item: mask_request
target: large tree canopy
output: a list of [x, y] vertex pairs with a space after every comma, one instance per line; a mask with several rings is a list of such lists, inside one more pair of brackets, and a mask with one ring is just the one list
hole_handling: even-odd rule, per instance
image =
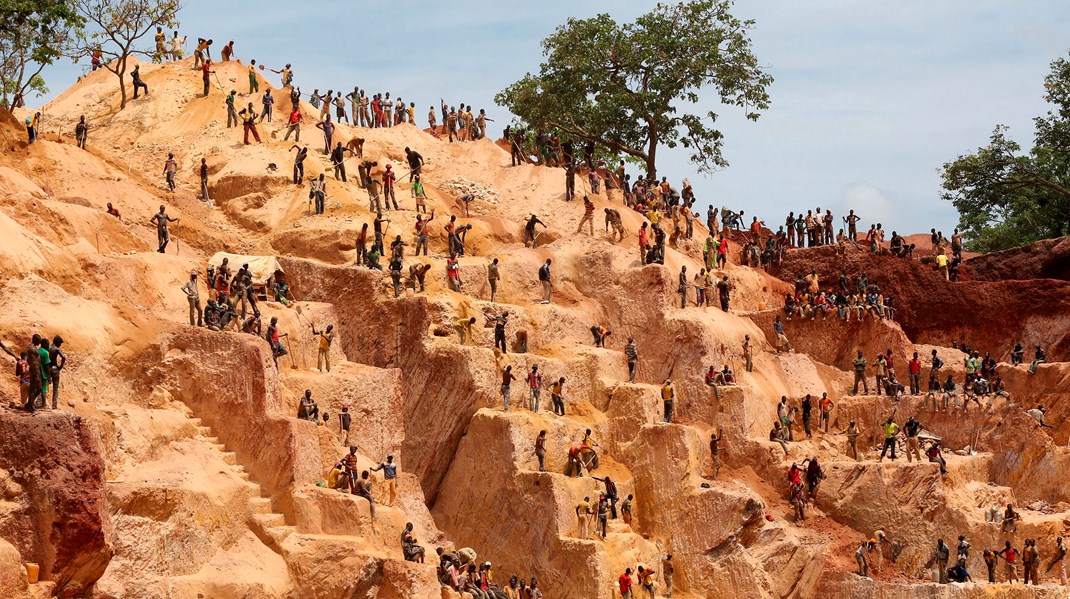
[[1045, 100], [1052, 105], [1047, 113], [1034, 119], [1036, 132], [1032, 149], [1025, 151], [1007, 136], [1008, 127], [999, 124], [992, 134], [989, 144], [943, 165], [943, 198], [952, 202], [960, 214], [960, 225], [967, 248], [976, 251], [995, 251], [1042, 239], [1070, 234], [1070, 61], [1061, 57], [1051, 63], [1051, 70], [1045, 79]]
[[718, 116], [713, 110], [704, 115], [687, 112], [698, 102], [700, 92], [712, 88], [723, 104], [742, 107], [748, 119], [756, 120], [771, 102], [766, 89], [773, 81], [752, 51], [749, 33], [755, 21], [738, 19], [731, 14], [732, 0], [699, 0], [670, 5], [660, 4], [633, 23], [617, 24], [607, 13], [588, 19], [570, 19], [543, 42], [545, 60], [537, 76], [529, 73], [496, 96], [496, 101], [533, 127], [554, 128], [569, 136], [598, 144], [613, 152], [642, 160], [650, 176], [656, 175], [656, 156], [659, 145], [687, 147], [700, 171], [710, 172], [728, 165], [722, 154], [723, 134], [714, 127]]
[[83, 21], [76, 13], [71, 2], [64, 0], [0, 0], [0, 93], [3, 106], [12, 106], [15, 95], [24, 99], [31, 92], [41, 95], [48, 91], [41, 73], [44, 68], [63, 55], [73, 29], [80, 27]]

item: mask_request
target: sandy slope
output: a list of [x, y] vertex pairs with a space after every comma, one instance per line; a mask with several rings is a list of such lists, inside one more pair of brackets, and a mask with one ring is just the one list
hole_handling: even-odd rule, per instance
[[[932, 465], [849, 461], [843, 437], [831, 432], [793, 443], [788, 456], [766, 439], [778, 397], [828, 392], [837, 405], [831, 429], [841, 431], [852, 418], [865, 429], [862, 445], [877, 442], [877, 424], [891, 408], [884, 398], [847, 396], [851, 353], [892, 348], [903, 361], [918, 341], [946, 344], [911, 317], [906, 332], [896, 323], [791, 322], [787, 328], [798, 353], [775, 355], [770, 323], [788, 285], [764, 272], [731, 265], [724, 271], [735, 285], [731, 311], [678, 307], [675, 278], [681, 267], [698, 272], [705, 230], [668, 252], [665, 267], [639, 265], [635, 243], [642, 216], [622, 208], [619, 196], [596, 195], [595, 235], [576, 232], [583, 204], [563, 202], [563, 171], [531, 165], [509, 167], [509, 155], [491, 140], [449, 145], [410, 125], [372, 130], [340, 126], [335, 140], [364, 137], [364, 156], [404, 174], [404, 148], [420, 151], [434, 220], [430, 256], [405, 260], [430, 263], [426, 293], [393, 299], [386, 274], [352, 267], [355, 234], [371, 219], [364, 190], [328, 177], [327, 214], [309, 216], [307, 186], [290, 182], [291, 146], [278, 132], [289, 108], [288, 93], [277, 90], [275, 123], [259, 125], [263, 144], [242, 145], [240, 129], [226, 129], [222, 89], [200, 97], [200, 78], [188, 61], [141, 68], [152, 93], [119, 112], [113, 75], [93, 72], [46, 106], [43, 141], [0, 153], [0, 272], [2, 276], [0, 339], [18, 348], [33, 331], [64, 335], [71, 360], [58, 418], [82, 417], [100, 446], [84, 448], [84, 460], [100, 460], [105, 475], [87, 521], [115, 553], [108, 562], [76, 570], [54, 556], [80, 555], [75, 541], [4, 525], [48, 511], [46, 495], [16, 473], [15, 452], [0, 448], [0, 474], [14, 482], [0, 507], [0, 535], [62, 588], [93, 587], [99, 597], [443, 597], [432, 566], [402, 562], [398, 540], [403, 524], [412, 521], [421, 544], [469, 546], [495, 563], [498, 582], [515, 573], [538, 576], [551, 597], [606, 597], [621, 569], [675, 555], [677, 597], [933, 596], [923, 565], [933, 538], [968, 534], [979, 548], [1002, 540], [980, 517], [979, 507], [994, 501], [1030, 501], [1016, 539], [1037, 537], [1045, 553], [1063, 528], [1068, 495], [1058, 473], [1065, 471], [1064, 424], [1050, 436], [1002, 399], [964, 428], [962, 417], [924, 412], [919, 400], [901, 401], [899, 413], [919, 412], [952, 450], [979, 449], [978, 455], [951, 455], [947, 478]], [[264, 317], [278, 316], [292, 353], [275, 370], [265, 343], [250, 336], [189, 328], [180, 285], [216, 251], [281, 255], [301, 310], [264, 303]], [[332, 417], [349, 404], [362, 470], [392, 452], [401, 464], [400, 502], [371, 522], [366, 501], [314, 486], [346, 449], [334, 424], [319, 427], [292, 417], [305, 388]], [[633, 526], [613, 520], [606, 543], [576, 538], [574, 504], [601, 487], [595, 480], [563, 477], [565, 450], [589, 428], [602, 447], [602, 468], [637, 499]], [[524, 410], [501, 411], [500, 370], [509, 364], [520, 376], [536, 363], [548, 378], [566, 377], [567, 417]], [[1007, 366], [1005, 378], [1020, 403], [1044, 401], [1061, 421], [1067, 410], [1065, 364], [1049, 364], [1033, 379]], [[810, 520], [794, 522], [785, 492], [784, 467], [815, 455], [828, 473]], [[903, 545], [871, 583], [852, 576], [854, 546], [881, 525]], [[473, 226], [462, 262], [463, 294], [446, 290], [444, 222], [452, 215]], [[511, 311], [510, 333], [527, 330], [530, 353], [495, 353], [481, 316]], [[412, 243], [413, 202], [403, 175], [387, 233]], [[308, 178], [328, 168], [311, 106], [303, 105]], [[309, 325], [336, 324], [331, 373], [314, 373], [315, 344]], [[166, 255], [157, 254], [149, 219], [161, 203], [179, 220]], [[701, 382], [706, 366], [731, 364], [741, 383], [717, 397]], [[839, 265], [819, 250], [799, 250], [785, 269], [820, 269], [825, 281]], [[677, 425], [660, 425], [659, 385], [668, 378], [677, 384]], [[857, 255], [851, 268], [923, 278], [922, 270]], [[546, 258], [553, 258], [556, 291], [552, 305], [540, 305], [536, 271]], [[604, 207], [621, 208], [628, 237], [614, 245], [598, 219]], [[638, 385], [628, 385], [622, 350], [626, 335], [635, 336], [642, 359]], [[463, 216], [450, 185], [462, 180], [490, 190]], [[548, 225], [537, 251], [521, 245], [522, 222], [534, 212]], [[535, 472], [530, 445], [538, 430], [548, 430], [548, 473]], [[473, 345], [459, 346], [451, 322], [469, 314], [480, 320]], [[707, 435], [724, 430], [722, 476], [713, 481]], [[215, 66], [222, 87], [242, 89], [246, 67], [234, 63]], [[484, 278], [490, 257], [500, 258], [503, 281], [494, 305]], [[72, 145], [73, 123], [84, 113], [92, 125], [88, 152]], [[161, 171], [168, 151], [179, 161], [178, 192], [166, 192]], [[982, 319], [954, 325], [994, 344], [998, 330]], [[206, 157], [213, 207], [199, 200], [196, 166]], [[0, 420], [29, 435], [41, 421], [8, 410]], [[606, 349], [591, 349], [589, 327], [597, 323], [614, 330]], [[743, 372], [741, 343], [748, 334], [755, 345], [755, 372]], [[4, 597], [33, 592], [0, 575]], [[980, 596], [981, 588], [941, 589], [941, 596]], [[927, 300], [903, 293], [908, 316]], [[5, 403], [19, 397], [14, 382], [0, 384]], [[513, 384], [513, 405], [523, 405], [523, 384]], [[15, 561], [0, 542], [0, 557], [9, 571]], [[123, 213], [120, 221], [103, 212], [109, 201]], [[1019, 596], [1056, 596], [1052, 587]]]

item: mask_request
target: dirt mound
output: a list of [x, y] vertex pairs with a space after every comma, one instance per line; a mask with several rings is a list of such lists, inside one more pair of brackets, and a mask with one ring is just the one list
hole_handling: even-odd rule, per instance
[[1053, 239], [1043, 240], [1027, 245], [982, 255], [967, 259], [965, 264], [971, 279], [991, 281], [1010, 280], [1049, 279], [1070, 280], [1070, 236]]

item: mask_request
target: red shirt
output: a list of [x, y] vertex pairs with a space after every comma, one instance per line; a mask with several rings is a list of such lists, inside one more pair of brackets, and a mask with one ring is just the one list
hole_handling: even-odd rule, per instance
[[625, 573], [622, 573], [618, 580], [619, 587], [621, 594], [625, 593], [630, 592], [633, 582], [629, 574]]
[[797, 468], [794, 468], [789, 470], [788, 476], [790, 484], [797, 485], [802, 485], [801, 474], [801, 470]]
[[210, 64], [206, 62], [202, 65], [203, 77], [206, 81], [207, 80], [209, 79], [210, 69]]
[[447, 275], [451, 278], [455, 278], [459, 276], [458, 264], [456, 260], [447, 260]]
[[727, 255], [728, 249], [728, 243], [727, 239], [722, 238], [719, 244], [718, 248], [717, 253], [721, 255]]
[[892, 369], [893, 367], [893, 357], [891, 353], [885, 355], [886, 358], [887, 368]]
[[1018, 551], [1012, 547], [1005, 550], [1004, 555], [1008, 563], [1015, 563], [1018, 555]]
[[639, 245], [644, 246], [648, 245], [648, 238], [647, 229], [643, 228], [639, 228]]
[[909, 372], [912, 374], [920, 374], [921, 370], [921, 363], [919, 359], [912, 359], [909, 363]]
[[392, 187], [395, 181], [395, 174], [391, 171], [386, 171], [383, 175], [383, 186], [387, 188]]
[[300, 122], [302, 114], [300, 110], [295, 109], [291, 113], [289, 119], [289, 124], [296, 124]]

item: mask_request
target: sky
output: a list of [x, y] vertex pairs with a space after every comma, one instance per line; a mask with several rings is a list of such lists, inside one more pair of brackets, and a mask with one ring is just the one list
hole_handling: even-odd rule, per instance
[[[700, 111], [717, 111], [730, 167], [711, 175], [698, 175], [684, 150], [659, 150], [659, 173], [678, 185], [686, 176], [693, 184], [699, 205], [727, 206], [759, 217], [775, 228], [788, 212], [829, 207], [837, 217], [853, 208], [867, 225], [876, 221], [903, 234], [954, 229], [958, 216], [950, 203], [940, 199], [939, 166], [984, 144], [997, 123], [1011, 126], [1011, 135], [1027, 147], [1032, 137], [1032, 118], [1046, 111], [1041, 85], [1050, 61], [1070, 51], [1070, 3], [1063, 0], [899, 0], [893, 3], [838, 0], [736, 0], [734, 15], [758, 21], [751, 35], [755, 54], [774, 77], [771, 108], [755, 123], [744, 119], [740, 109], [718, 105], [715, 93], [701, 94]], [[215, 1], [185, 0], [180, 16], [182, 35], [214, 39], [213, 57], [227, 40], [235, 40], [236, 56], [277, 68], [291, 62], [302, 91], [361, 88], [417, 102], [420, 124], [439, 99], [486, 109], [496, 138], [512, 116], [492, 102], [495, 94], [528, 72], [536, 72], [543, 57], [540, 42], [569, 17], [585, 18], [606, 12], [622, 23], [652, 9], [655, 1], [611, 0], [516, 2], [512, 0], [472, 0], [462, 3], [373, 3], [319, 0], [314, 3], [230, 0], [223, 11]], [[81, 72], [81, 67], [62, 62], [44, 73], [53, 94], [67, 88]]]

